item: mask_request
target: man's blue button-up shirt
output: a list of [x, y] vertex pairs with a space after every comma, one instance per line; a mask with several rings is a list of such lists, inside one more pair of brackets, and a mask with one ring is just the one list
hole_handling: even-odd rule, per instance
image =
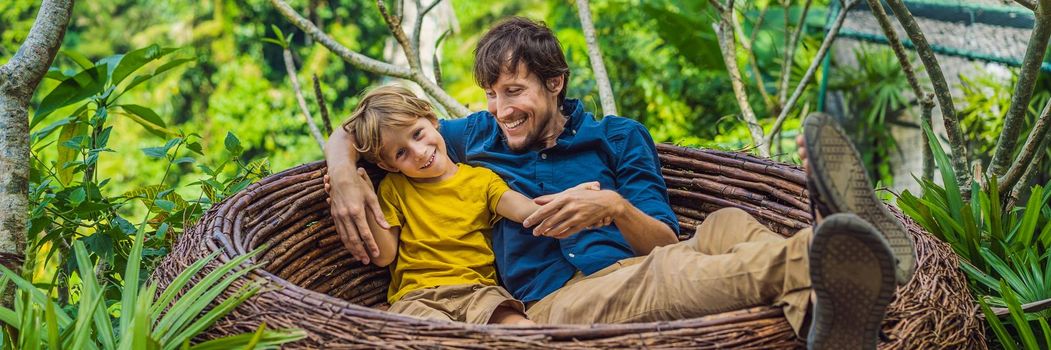
[[[564, 132], [558, 137], [556, 145], [548, 149], [523, 152], [514, 152], [508, 148], [494, 116], [486, 111], [474, 113], [465, 118], [441, 121], [440, 132], [445, 139], [449, 154], [454, 162], [486, 167], [500, 175], [512, 189], [532, 198], [560, 192], [584, 182], [598, 181], [603, 189], [613, 189], [644, 213], [668, 225], [675, 233], [679, 231], [677, 220], [669, 205], [666, 186], [660, 171], [659, 160], [654, 143], [645, 127], [633, 120], [610, 115], [597, 122], [592, 113], [585, 112], [581, 101], [566, 99], [562, 112], [569, 117]], [[500, 276], [505, 287], [517, 298], [526, 302], [539, 300], [563, 286], [578, 270], [590, 275], [620, 260], [634, 256], [634, 252], [615, 225], [583, 231], [562, 240], [532, 236], [532, 230], [510, 220], [500, 220], [493, 231], [493, 247]]]

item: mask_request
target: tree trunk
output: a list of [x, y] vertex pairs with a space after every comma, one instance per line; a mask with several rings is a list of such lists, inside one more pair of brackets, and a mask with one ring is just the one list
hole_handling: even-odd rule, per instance
[[577, 0], [576, 3], [588, 49], [588, 54], [599, 90], [601, 104], [603, 109], [602, 115], [617, 115], [617, 109], [609, 78], [607, 73], [591, 16], [590, 8], [588, 0]]
[[[61, 44], [72, 13], [73, 0], [44, 0], [33, 25], [25, 41], [9, 62], [0, 67], [0, 258], [6, 264], [20, 262], [24, 254], [28, 216], [28, 189], [30, 148], [29, 139], [28, 112], [31, 97], [53, 61]], [[8, 295], [3, 296], [3, 304], [9, 304], [12, 289], [8, 289]]]

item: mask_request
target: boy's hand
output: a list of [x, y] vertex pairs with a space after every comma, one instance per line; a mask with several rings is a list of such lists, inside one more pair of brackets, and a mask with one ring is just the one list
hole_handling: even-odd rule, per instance
[[330, 211], [340, 239], [355, 259], [367, 265], [370, 261], [370, 257], [379, 255], [379, 249], [369, 228], [365, 215], [371, 214], [382, 227], [389, 228], [380, 208], [376, 195], [368, 178], [367, 174], [363, 175], [364, 170], [359, 168], [357, 176], [347, 174], [333, 178], [324, 175], [325, 189], [329, 194]]

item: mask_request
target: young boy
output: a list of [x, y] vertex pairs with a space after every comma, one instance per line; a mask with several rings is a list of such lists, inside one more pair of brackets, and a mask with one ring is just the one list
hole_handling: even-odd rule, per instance
[[[388, 293], [389, 311], [419, 317], [473, 323], [534, 324], [525, 317], [524, 305], [497, 284], [490, 236], [492, 225], [502, 217], [521, 222], [539, 207], [528, 198], [510, 189], [498, 175], [485, 168], [453, 163], [448, 156], [444, 140], [437, 130], [437, 119], [428, 102], [417, 97], [407, 89], [394, 86], [384, 86], [369, 92], [342, 127], [354, 137], [356, 150], [367, 160], [390, 172], [380, 183], [378, 191], [380, 205], [391, 229], [383, 229], [369, 216], [369, 224], [381, 253], [372, 260], [378, 266], [391, 265], [391, 283]], [[596, 189], [597, 183], [577, 187]], [[367, 179], [363, 171], [358, 172]]]

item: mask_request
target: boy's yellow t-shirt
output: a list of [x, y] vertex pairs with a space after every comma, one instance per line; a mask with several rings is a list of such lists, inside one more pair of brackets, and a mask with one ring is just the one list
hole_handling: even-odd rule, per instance
[[430, 287], [461, 284], [497, 285], [491, 238], [492, 225], [500, 218], [495, 210], [501, 197], [509, 188], [501, 178], [489, 169], [458, 163], [458, 171], [452, 178], [432, 183], [416, 182], [400, 173], [390, 173], [379, 184], [379, 202], [386, 219], [393, 226], [401, 226], [397, 260], [391, 266], [391, 282], [388, 293], [388, 302], [393, 303], [409, 292]]

